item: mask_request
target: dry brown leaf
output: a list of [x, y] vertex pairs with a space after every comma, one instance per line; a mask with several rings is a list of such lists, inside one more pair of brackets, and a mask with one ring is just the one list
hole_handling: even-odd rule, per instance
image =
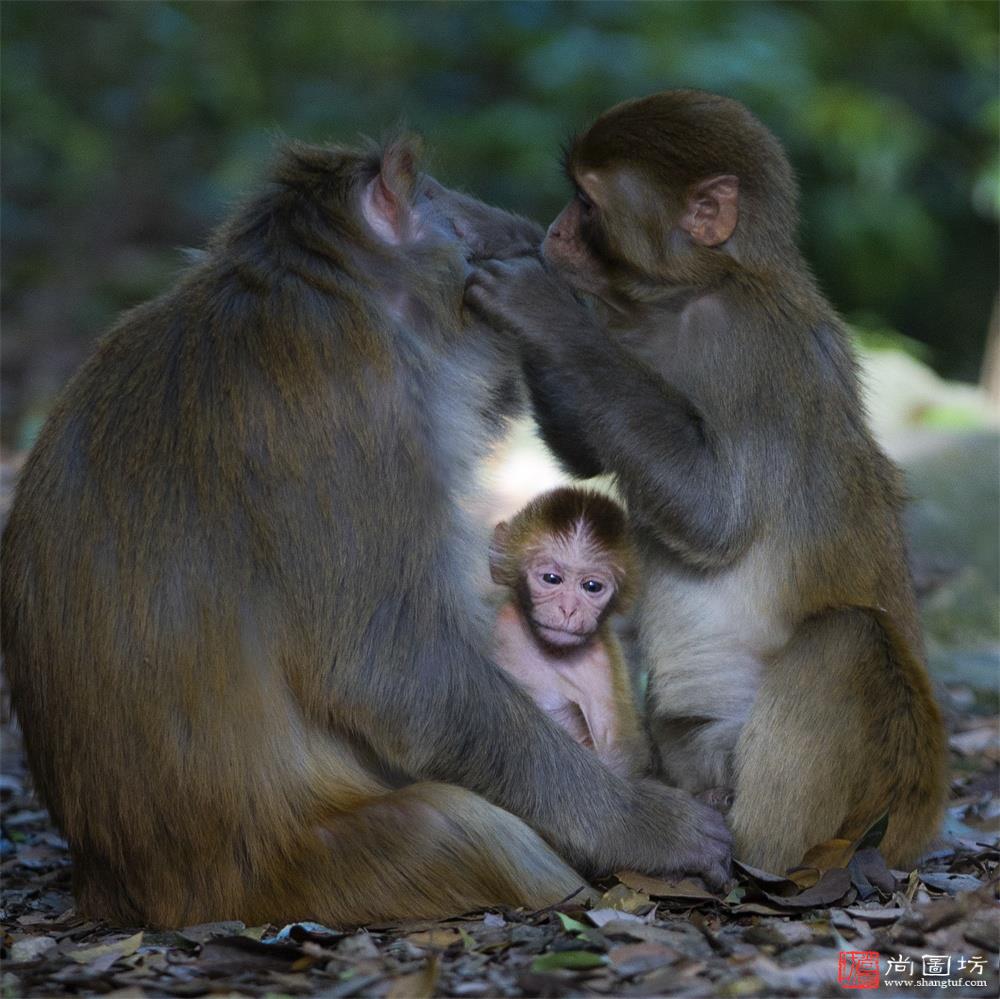
[[647, 911], [653, 904], [648, 896], [641, 892], [633, 890], [624, 884], [618, 884], [605, 893], [598, 902], [597, 908], [611, 908], [626, 912], [634, 913]]
[[983, 882], [974, 876], [967, 874], [940, 872], [918, 872], [919, 879], [926, 885], [936, 890], [946, 892], [953, 895], [959, 892], [975, 891], [984, 886]]
[[614, 947], [608, 951], [608, 959], [621, 976], [625, 977], [646, 973], [674, 962], [679, 954], [671, 948], [653, 943], [640, 943], [636, 944], [627, 944]]
[[906, 913], [906, 909], [899, 907], [874, 907], [870, 908], [856, 907], [850, 907], [845, 910], [850, 916], [867, 921], [871, 924], [881, 925], [895, 922]]
[[260, 971], [274, 970], [287, 971], [298, 961], [302, 959], [302, 950], [297, 946], [291, 946], [280, 942], [264, 943], [240, 936], [213, 938], [203, 945], [198, 957], [198, 967], [207, 973], [210, 969], [213, 976], [217, 977], [237, 973], [237, 969]]
[[852, 858], [849, 866], [856, 888], [862, 888], [862, 882], [866, 882], [885, 897], [891, 897], [896, 888], [896, 880], [889, 870], [879, 850], [875, 849], [859, 849]]
[[642, 892], [651, 897], [674, 898], [685, 898], [716, 901], [717, 897], [688, 878], [677, 882], [672, 882], [631, 871], [623, 871], [616, 875], [623, 884], [637, 892]]
[[295, 994], [307, 994], [311, 991], [310, 978], [307, 974], [299, 973], [289, 973], [274, 971], [269, 971], [267, 975], [268, 979], [277, 985], [281, 986], [283, 991], [291, 992]]
[[746, 875], [759, 885], [767, 886], [772, 891], [786, 890], [795, 891], [797, 886], [786, 875], [780, 875], [754, 867], [741, 861], [733, 860], [733, 866], [737, 871]]
[[140, 931], [132, 936], [107, 944], [69, 952], [65, 955], [78, 963], [88, 963], [106, 955], [114, 954], [118, 957], [128, 956], [136, 951], [142, 942], [144, 933]]
[[601, 928], [611, 923], [629, 923], [633, 922], [638, 923], [642, 923], [642, 919], [633, 913], [625, 912], [619, 909], [605, 908], [589, 910], [586, 914], [587, 919], [597, 927]]
[[815, 867], [799, 867], [788, 870], [788, 878], [802, 889], [810, 888], [819, 882], [821, 875], [820, 870]]
[[814, 868], [821, 872], [834, 868], [846, 868], [856, 849], [855, 841], [837, 838], [833, 838], [811, 847], [807, 851], [798, 867], [803, 868]]
[[806, 888], [812, 887], [817, 882], [807, 871], [812, 868], [822, 875], [829, 871], [848, 867], [857, 852], [862, 851], [869, 852], [876, 849], [884, 836], [888, 821], [888, 814], [883, 814], [856, 839], [834, 838], [824, 841], [809, 848], [798, 865], [788, 871], [788, 877], [801, 887]]
[[456, 927], [437, 927], [407, 935], [405, 939], [413, 945], [421, 948], [444, 949], [462, 940], [461, 931]]
[[422, 999], [433, 996], [439, 974], [439, 968], [437, 958], [432, 956], [421, 970], [395, 979], [391, 983], [386, 999]]
[[763, 893], [773, 904], [792, 909], [800, 909], [826, 907], [838, 902], [851, 888], [850, 872], [842, 868], [835, 868], [825, 872], [817, 884], [798, 895], [792, 896], [781, 896]]
[[782, 916], [788, 916], [787, 910], [759, 903], [752, 902], [750, 903], [742, 903], [736, 906], [731, 910], [734, 914], [743, 915]]

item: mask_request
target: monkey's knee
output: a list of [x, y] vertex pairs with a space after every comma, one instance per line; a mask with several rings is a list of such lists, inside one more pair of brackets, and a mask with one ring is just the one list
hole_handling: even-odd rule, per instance
[[[340, 925], [452, 916], [493, 905], [539, 908], [556, 903], [577, 892], [580, 899], [591, 898], [591, 888], [523, 821], [461, 787], [425, 782], [375, 798], [355, 810], [328, 819], [318, 837], [325, 847], [325, 863], [336, 886], [335, 898], [327, 886], [318, 902], [320, 915]], [[315, 861], [309, 867], [315, 882]]]
[[493, 900], [481, 904], [504, 903], [510, 905], [538, 908], [555, 903], [576, 892], [578, 901], [593, 897], [592, 891], [584, 879], [558, 856], [538, 834], [519, 818], [465, 789], [452, 785], [429, 783], [406, 789], [417, 810], [421, 831], [432, 841], [434, 852], [440, 851], [454, 878], [457, 861], [464, 866], [463, 876], [485, 896]]

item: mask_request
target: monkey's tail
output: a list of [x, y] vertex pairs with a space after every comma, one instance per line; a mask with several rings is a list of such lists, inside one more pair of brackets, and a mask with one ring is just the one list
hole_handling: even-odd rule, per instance
[[947, 748], [943, 722], [925, 669], [902, 630], [890, 614], [881, 608], [865, 608], [877, 627], [876, 638], [884, 679], [885, 698], [874, 739], [885, 762], [882, 782], [873, 782], [866, 795], [846, 819], [840, 837], [855, 840], [884, 813], [888, 812], [888, 827], [879, 848], [889, 863], [902, 867], [915, 861], [939, 826], [945, 805]]
[[736, 796], [729, 818], [740, 859], [777, 872], [799, 863], [806, 850], [833, 837], [854, 839], [887, 811], [890, 824], [881, 848], [889, 864], [909, 863], [926, 845], [940, 821], [944, 787], [944, 734], [925, 669], [882, 611], [866, 608], [844, 608], [824, 612], [802, 623], [782, 653], [762, 673], [760, 691], [736, 749]]
[[248, 920], [311, 919], [342, 927], [448, 917], [491, 906], [542, 908], [573, 897], [576, 902], [595, 898], [593, 889], [520, 819], [459, 786], [423, 782], [374, 797], [357, 807], [329, 815], [315, 830], [314, 846], [250, 900]]

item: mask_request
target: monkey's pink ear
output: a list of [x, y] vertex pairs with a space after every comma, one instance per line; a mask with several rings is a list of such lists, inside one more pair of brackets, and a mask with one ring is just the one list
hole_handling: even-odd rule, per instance
[[365, 219], [380, 238], [389, 243], [399, 244], [409, 236], [411, 201], [418, 172], [418, 165], [421, 149], [421, 140], [416, 136], [404, 136], [389, 143], [382, 152], [379, 172], [368, 184], [363, 194], [362, 207]]
[[492, 581], [500, 585], [507, 585], [508, 581], [503, 570], [507, 552], [510, 532], [509, 523], [500, 521], [494, 529], [489, 548], [489, 562]]
[[708, 247], [717, 247], [729, 239], [736, 227], [739, 215], [739, 178], [733, 175], [719, 175], [698, 183], [689, 194], [685, 210], [679, 221], [680, 227], [687, 232], [695, 242]]

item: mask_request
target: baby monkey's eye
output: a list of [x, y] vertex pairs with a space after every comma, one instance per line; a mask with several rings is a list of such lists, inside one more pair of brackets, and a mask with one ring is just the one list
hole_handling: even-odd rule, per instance
[[596, 580], [590, 579], [583, 582], [582, 587], [589, 593], [596, 594], [604, 590], [604, 584]]
[[592, 210], [593, 205], [589, 198], [582, 192], [578, 190], [576, 193], [576, 197], [579, 202], [584, 213], [588, 213]]
[[562, 577], [554, 573], [549, 572], [542, 574], [542, 580], [549, 585], [557, 585], [563, 582]]

